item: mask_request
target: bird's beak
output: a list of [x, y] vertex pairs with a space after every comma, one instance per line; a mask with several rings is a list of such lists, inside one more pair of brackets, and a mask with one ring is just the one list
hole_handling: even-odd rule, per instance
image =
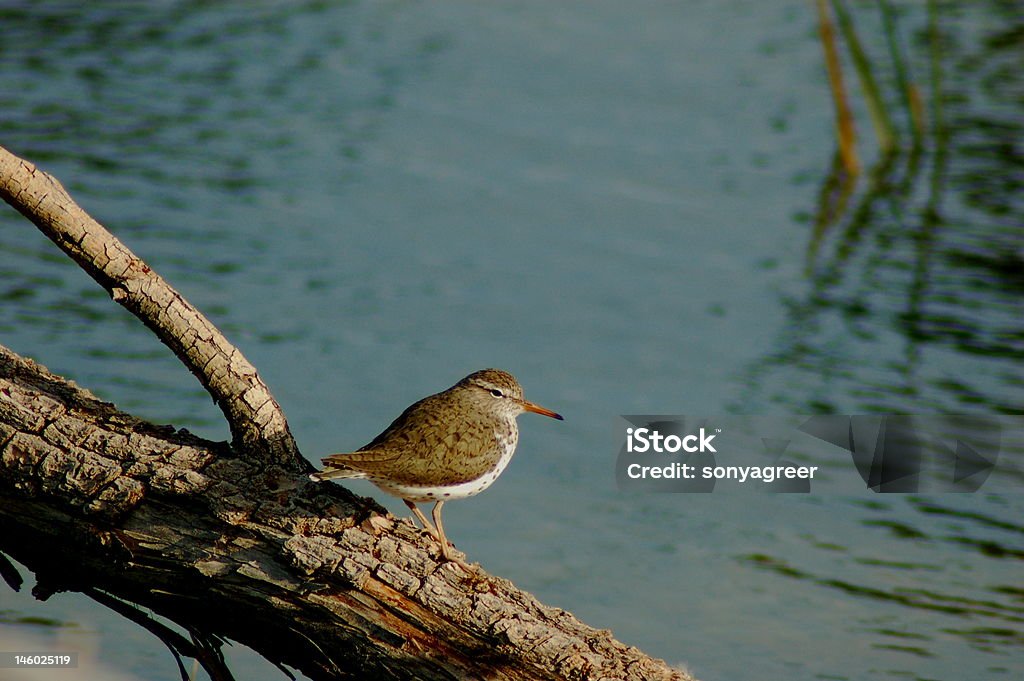
[[521, 400], [522, 407], [527, 411], [550, 417], [559, 420], [564, 420], [560, 414], [525, 400]]

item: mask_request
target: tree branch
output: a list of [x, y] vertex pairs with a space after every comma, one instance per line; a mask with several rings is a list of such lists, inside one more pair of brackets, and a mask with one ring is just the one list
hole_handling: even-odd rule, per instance
[[62, 590], [98, 590], [149, 608], [210, 640], [226, 637], [249, 645], [274, 662], [297, 668], [313, 679], [378, 678], [599, 679], [687, 679], [684, 675], [613, 639], [610, 632], [591, 629], [567, 612], [543, 605], [505, 580], [436, 560], [437, 543], [407, 522], [382, 514], [382, 509], [336, 485], [318, 485], [295, 473], [290, 479], [242, 456], [229, 447], [138, 420], [0, 346], [0, 539], [0, 549], [36, 572], [40, 598]]
[[[235, 445], [213, 442], [133, 417], [0, 345], [0, 550], [35, 572], [37, 598], [70, 589], [143, 606], [185, 628], [192, 636], [191, 648], [174, 636], [175, 652], [199, 653], [215, 673], [227, 673], [218, 663], [217, 641], [230, 638], [250, 646], [274, 663], [298, 669], [312, 679], [606, 679], [687, 681], [690, 677], [615, 640], [609, 632], [590, 628], [565, 611], [543, 605], [508, 581], [437, 559], [437, 544], [431, 538], [340, 486], [310, 483], [279, 408], [249, 364], [193, 308], [110, 235], [78, 209], [55, 180], [0, 148], [0, 194], [26, 215], [160, 335], [217, 396], [232, 425]], [[0, 555], [0, 572], [9, 584], [20, 584], [20, 577]], [[220, 367], [209, 373], [201, 358], [208, 356]]]
[[299, 470], [306, 470], [309, 464], [301, 458], [282, 411], [254, 367], [220, 332], [213, 324], [129, 249], [73, 201], [59, 181], [0, 146], [0, 196], [28, 219], [78, 264], [118, 302], [154, 332], [200, 381], [222, 410], [228, 422], [236, 446], [250, 450], [252, 455]]

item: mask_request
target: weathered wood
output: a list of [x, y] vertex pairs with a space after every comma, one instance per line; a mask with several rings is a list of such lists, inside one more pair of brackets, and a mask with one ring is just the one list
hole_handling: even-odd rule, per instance
[[[269, 394], [250, 404], [245, 397], [253, 384], [264, 387], [253, 369], [237, 370], [239, 358], [207, 321], [188, 312], [182, 324], [162, 318], [194, 309], [116, 240], [97, 237], [96, 224], [77, 232], [66, 225], [89, 221], [53, 179], [0, 148], [0, 194], [36, 222], [65, 224], [56, 241], [110, 290], [122, 289], [149, 326], [176, 337], [165, 341], [195, 371], [193, 351], [198, 345], [232, 358], [225, 379], [203, 374], [204, 385], [217, 394], [234, 433], [234, 444], [212, 442], [134, 418], [0, 345], [0, 549], [35, 572], [39, 598], [64, 590], [82, 591], [136, 620], [129, 604], [138, 604], [186, 627], [193, 639], [168, 643], [187, 654], [204, 655], [221, 637], [244, 642], [275, 663], [296, 667], [312, 679], [686, 679], [690, 677], [615, 640], [610, 632], [592, 629], [561, 609], [546, 607], [508, 581], [437, 560], [437, 543], [405, 521], [396, 519], [370, 500], [356, 497], [341, 486], [310, 483], [278, 406]], [[9, 565], [0, 574], [14, 587]], [[51, 183], [41, 196], [37, 182]], [[247, 406], [224, 406], [229, 398]]]
[[72, 200], [58, 180], [0, 146], [0, 196], [28, 219], [78, 264], [118, 302], [150, 328], [202, 383], [225, 414], [236, 446], [251, 449], [251, 455], [306, 470], [281, 409], [251, 363], [223, 335], [213, 324], [144, 262]]
[[226, 443], [214, 443], [138, 420], [0, 346], [0, 549], [36, 572], [41, 593], [92, 588], [151, 609], [192, 629], [246, 643], [273, 661], [295, 667], [311, 678], [683, 679], [687, 677], [556, 608], [547, 607], [506, 580], [437, 561], [436, 541], [337, 485], [323, 485], [240, 458]]

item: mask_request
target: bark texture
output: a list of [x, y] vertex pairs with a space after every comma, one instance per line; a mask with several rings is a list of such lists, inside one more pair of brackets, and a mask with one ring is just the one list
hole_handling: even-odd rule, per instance
[[272, 661], [299, 669], [313, 679], [371, 678], [468, 679], [687, 679], [682, 673], [578, 621], [568, 612], [544, 605], [506, 580], [437, 561], [437, 543], [418, 530], [336, 485], [325, 485], [239, 457], [227, 443], [214, 443], [138, 420], [0, 346], [0, 549], [37, 572], [37, 596], [65, 590], [92, 590], [152, 609], [209, 638], [222, 637], [244, 642]]
[[[503, 579], [437, 560], [437, 543], [412, 526], [337, 485], [310, 483], [281, 411], [254, 370], [216, 329], [133, 254], [77, 207], [55, 180], [0, 148], [0, 194], [45, 232], [165, 341], [214, 394], [232, 425], [233, 444], [212, 442], [135, 418], [0, 345], [0, 576], [16, 588], [21, 578], [2, 555], [8, 554], [36, 573], [38, 598], [63, 590], [81, 591], [159, 633], [175, 649], [202, 659], [217, 658], [218, 641], [231, 638], [251, 646], [273, 662], [298, 669], [313, 679], [691, 679], [686, 675], [615, 640], [610, 632], [587, 627], [568, 612], [547, 606]], [[190, 641], [152, 621], [135, 605], [145, 607], [186, 627]]]
[[306, 469], [281, 409], [251, 363], [220, 332], [212, 323], [122, 243], [73, 201], [59, 181], [0, 146], [0, 196], [25, 216], [107, 291], [111, 297], [146, 324], [201, 382], [225, 414], [236, 446], [248, 448], [252, 454], [282, 464]]

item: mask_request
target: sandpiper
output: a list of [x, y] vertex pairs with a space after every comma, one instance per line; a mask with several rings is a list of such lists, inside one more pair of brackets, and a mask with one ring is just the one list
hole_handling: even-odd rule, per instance
[[[508, 465], [518, 443], [517, 415], [527, 411], [562, 420], [559, 414], [525, 400], [521, 386], [511, 374], [494, 368], [474, 372], [446, 390], [422, 399], [409, 407], [372, 441], [355, 452], [334, 454], [322, 459], [325, 469], [310, 476], [313, 481], [366, 478], [386, 492], [402, 499], [428, 532], [439, 542], [443, 559], [465, 564], [452, 556], [441, 519], [442, 508], [446, 501], [474, 496], [489, 487]], [[433, 501], [433, 526], [415, 503]]]

